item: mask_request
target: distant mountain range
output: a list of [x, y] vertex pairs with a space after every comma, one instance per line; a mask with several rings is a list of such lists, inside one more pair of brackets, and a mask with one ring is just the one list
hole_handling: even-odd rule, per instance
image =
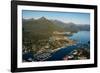
[[75, 24], [71, 22], [69, 23], [65, 23], [61, 21], [57, 20], [52, 20], [52, 22], [61, 27], [65, 29], [63, 30], [70, 31], [74, 31], [72, 32], [77, 31], [89, 31], [90, 29], [90, 25], [88, 24]]
[[90, 29], [90, 25], [86, 24], [78, 24], [78, 25], [71, 22], [72, 23], [65, 23], [61, 21], [57, 20], [50, 20], [44, 17], [42, 17], [38, 19], [31, 18], [33, 19], [23, 19], [23, 27], [26, 31], [27, 30], [33, 31], [31, 30], [44, 32], [47, 31], [45, 32], [52, 31], [69, 31], [73, 32], [80, 31], [89, 31]]
[[45, 18], [46, 17], [42, 17], [36, 20], [34, 19], [27, 19], [29, 20], [23, 19], [23, 29], [26, 31], [39, 32], [37, 33], [41, 32], [39, 33], [43, 32], [44, 33], [56, 31], [64, 31], [64, 29], [63, 29], [52, 21]]
[[41, 39], [47, 39], [45, 38], [49, 39], [48, 38], [53, 35], [51, 34], [55, 31], [64, 31], [64, 29], [56, 25], [56, 24], [49, 20], [44, 17], [42, 17], [38, 19], [23, 19], [22, 24], [23, 24], [22, 28], [23, 26], [23, 37], [24, 35], [23, 39], [25, 40], [29, 39], [28, 40], [30, 39], [31, 41], [33, 37], [33, 41], [35, 38], [35, 40], [38, 39], [36, 40]]
[[42, 17], [38, 19], [31, 18], [33, 19], [22, 19], [22, 21], [23, 27], [22, 25], [23, 31], [23, 37], [24, 35], [23, 40], [25, 41], [29, 40], [27, 41], [34, 39], [32, 40], [45, 39], [49, 37], [53, 35], [51, 34], [55, 31], [64, 32], [70, 32], [85, 31], [89, 31], [90, 29], [90, 25], [87, 25], [83, 24], [85, 25], [81, 24], [79, 25], [72, 23], [65, 23], [61, 21], [57, 20], [51, 20], [44, 17]]

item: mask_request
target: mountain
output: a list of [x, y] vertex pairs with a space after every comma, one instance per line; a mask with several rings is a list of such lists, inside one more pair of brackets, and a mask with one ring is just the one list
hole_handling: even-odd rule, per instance
[[85, 31], [83, 30], [90, 31], [90, 25], [86, 24], [82, 25], [78, 25], [78, 27], [79, 29]]
[[60, 29], [62, 28], [56, 25], [51, 21], [45, 18], [46, 17], [42, 17], [36, 20], [33, 20], [33, 19], [25, 21], [24, 19], [23, 23], [23, 27], [25, 30], [35, 32], [36, 31], [45, 32], [46, 34], [46, 32], [59, 31], [63, 31], [63, 29]]
[[37, 20], [48, 20], [44, 17], [42, 17]]
[[44, 17], [42, 17], [38, 19], [31, 18], [33, 19], [23, 19], [23, 29], [25, 29], [25, 31], [39, 32], [38, 33], [40, 32], [41, 34], [41, 32], [46, 33], [50, 33], [51, 32], [52, 33], [54, 31], [68, 31], [72, 32], [81, 31], [85, 31], [83, 30], [89, 31], [90, 29], [90, 25], [84, 24], [85, 25], [81, 24], [75, 24], [71, 22], [69, 23], [65, 23], [61, 21], [57, 20], [50, 20]]
[[58, 26], [59, 26], [65, 30], [66, 31], [76, 32], [77, 31], [89, 31], [90, 29], [90, 25], [86, 24], [75, 24], [71, 22], [69, 23], [65, 23], [61, 21], [57, 20], [51, 20], [52, 22]]
[[[72, 23], [65, 23], [61, 21], [57, 20], [51, 20], [44, 17], [40, 17], [42, 18], [34, 19], [35, 18], [29, 19], [22, 19], [22, 23], [23, 27], [22, 25], [23, 35], [22, 33], [23, 37], [23, 42], [24, 40], [23, 44], [25, 45], [26, 44], [27, 45], [31, 45], [31, 43], [37, 44], [36, 43], [37, 41], [43, 39], [41, 40], [46, 39], [47, 39], [53, 35], [52, 33], [55, 31], [62, 32], [68, 32], [66, 31], [71, 32], [75, 32], [83, 30], [90, 30], [90, 26], [88, 25], [80, 25], [82, 24], [79, 25], [75, 24], [71, 22]], [[27, 41], [27, 44], [26, 43]]]
[[62, 27], [63, 29], [66, 25], [67, 24], [63, 22], [58, 20], [51, 20], [52, 22], [58, 26]]
[[32, 38], [37, 39], [48, 39], [51, 35], [52, 37], [52, 33], [55, 31], [60, 31], [60, 32], [65, 30], [55, 24], [51, 21], [44, 17], [42, 17], [38, 19], [35, 19], [31, 20], [33, 19], [27, 20], [23, 19], [22, 24], [23, 22], [23, 35], [25, 39], [26, 41], [26, 39], [30, 39], [31, 41]]

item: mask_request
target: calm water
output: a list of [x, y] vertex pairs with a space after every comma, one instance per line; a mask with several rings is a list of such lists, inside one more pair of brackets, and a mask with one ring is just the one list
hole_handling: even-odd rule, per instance
[[75, 33], [70, 37], [69, 38], [77, 41], [77, 43], [88, 43], [86, 42], [90, 41], [90, 32], [88, 31], [81, 31], [76, 33]]
[[80, 43], [84, 44], [88, 42], [89, 40], [90, 42], [90, 32], [88, 31], [82, 31], [75, 33], [71, 36], [69, 38], [74, 40], [78, 42], [76, 43], [78, 44], [70, 46], [66, 48], [63, 48], [52, 54], [52, 57], [47, 60], [52, 60], [50, 61], [55, 60], [62, 60], [63, 57], [67, 55], [72, 51], [76, 49], [77, 49], [77, 48], [80, 44]]

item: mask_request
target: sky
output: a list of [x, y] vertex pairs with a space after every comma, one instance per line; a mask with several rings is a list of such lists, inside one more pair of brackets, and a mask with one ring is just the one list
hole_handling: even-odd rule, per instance
[[22, 17], [25, 19], [31, 19], [32, 18], [37, 19], [42, 17], [46, 17], [47, 19], [54, 20], [59, 20], [66, 23], [70, 23], [71, 22], [77, 24], [90, 24], [90, 14], [88, 13], [81, 13], [77, 12], [79, 13], [73, 12], [56, 12], [50, 11], [52, 12], [48, 11], [50, 12], [46, 11], [41, 11], [27, 10], [23, 10], [22, 13]]

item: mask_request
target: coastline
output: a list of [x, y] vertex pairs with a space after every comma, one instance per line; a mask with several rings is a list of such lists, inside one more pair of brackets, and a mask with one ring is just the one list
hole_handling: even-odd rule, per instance
[[63, 48], [67, 48], [68, 46], [75, 45], [77, 43], [75, 41], [71, 40], [66, 36], [67, 37], [65, 37], [67, 41], [70, 41], [70, 43], [56, 49], [50, 51], [55, 52]]

